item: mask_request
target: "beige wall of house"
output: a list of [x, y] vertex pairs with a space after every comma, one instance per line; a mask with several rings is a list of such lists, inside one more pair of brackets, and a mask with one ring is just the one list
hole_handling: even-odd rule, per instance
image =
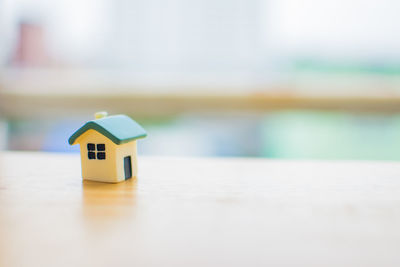
[[[90, 129], [77, 138], [74, 144], [80, 144], [80, 148], [82, 171], [82, 175], [83, 179], [97, 181], [115, 183], [125, 180], [124, 165], [124, 157], [131, 156], [132, 173], [132, 177], [137, 177], [137, 164], [136, 141], [129, 142], [118, 146], [105, 136], [94, 130]], [[88, 143], [99, 144], [105, 144], [106, 160], [93, 159], [89, 159], [87, 145]], [[93, 151], [97, 154], [97, 150]]]
[[125, 180], [124, 165], [124, 157], [129, 156], [131, 156], [132, 176], [132, 178], [137, 177], [137, 147], [136, 143], [137, 144], [136, 140], [117, 146], [116, 147], [116, 165], [117, 175], [120, 180]]

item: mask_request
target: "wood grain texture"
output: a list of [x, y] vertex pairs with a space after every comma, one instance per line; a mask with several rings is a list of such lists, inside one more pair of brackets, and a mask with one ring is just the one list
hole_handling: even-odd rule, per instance
[[81, 181], [79, 155], [6, 152], [0, 155], [0, 266], [295, 266], [400, 266], [400, 163], [390, 162], [339, 162], [317, 161], [286, 161], [254, 159], [161, 158], [139, 157], [139, 179], [117, 184], [106, 184]]

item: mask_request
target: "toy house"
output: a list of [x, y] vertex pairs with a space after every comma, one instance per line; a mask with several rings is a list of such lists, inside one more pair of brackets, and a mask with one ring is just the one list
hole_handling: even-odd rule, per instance
[[100, 113], [96, 113], [96, 119], [88, 122], [76, 131], [68, 140], [70, 145], [80, 144], [82, 175], [83, 179], [103, 182], [116, 183], [137, 176], [137, 145], [135, 140], [146, 137], [147, 133], [140, 125], [126, 115], [119, 115], [109, 116], [104, 112]]

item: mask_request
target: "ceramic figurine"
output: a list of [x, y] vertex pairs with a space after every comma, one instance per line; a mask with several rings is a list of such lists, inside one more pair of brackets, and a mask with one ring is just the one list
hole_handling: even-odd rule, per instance
[[137, 139], [146, 137], [147, 133], [139, 124], [126, 115], [121, 115], [107, 116], [107, 112], [97, 112], [94, 120], [89, 121], [76, 131], [68, 140], [70, 145], [80, 144], [80, 148], [82, 175], [82, 179], [110, 183], [117, 183], [133, 177], [137, 177]]

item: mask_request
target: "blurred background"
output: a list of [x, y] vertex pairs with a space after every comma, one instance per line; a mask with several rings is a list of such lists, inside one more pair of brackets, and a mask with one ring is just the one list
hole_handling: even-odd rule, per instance
[[194, 156], [226, 156], [313, 159], [355, 159], [396, 160], [400, 159], [400, 3], [394, 0], [159, 0], [0, 0], [0, 149], [69, 152], [77, 152], [79, 148], [67, 145], [67, 138], [97, 111], [106, 110], [111, 114], [126, 113], [143, 125], [150, 135], [140, 143], [139, 153], [149, 155]]

